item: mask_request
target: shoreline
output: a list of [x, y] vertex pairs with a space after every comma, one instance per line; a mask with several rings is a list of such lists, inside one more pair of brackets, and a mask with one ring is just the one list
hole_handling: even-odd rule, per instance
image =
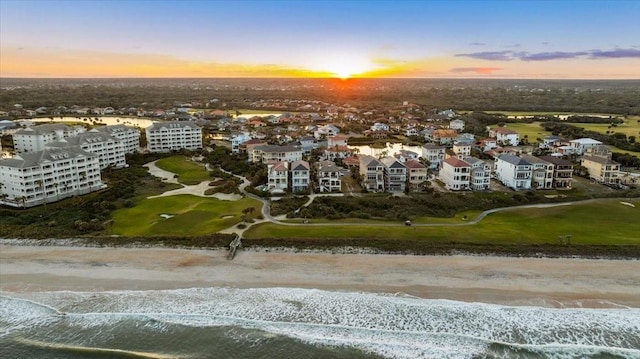
[[384, 254], [343, 254], [326, 252], [240, 251], [234, 260], [226, 260], [227, 250], [182, 249], [151, 247], [146, 248], [9, 245], [4, 239], [0, 245], [0, 291], [11, 293], [42, 291], [96, 291], [184, 289], [198, 287], [225, 287], [244, 288], [283, 287], [343, 291], [404, 294], [427, 299], [438, 299], [520, 306], [536, 306], [560, 308], [599, 308], [640, 307], [640, 260], [608, 260], [573, 258], [525, 258], [476, 255], [424, 256]]

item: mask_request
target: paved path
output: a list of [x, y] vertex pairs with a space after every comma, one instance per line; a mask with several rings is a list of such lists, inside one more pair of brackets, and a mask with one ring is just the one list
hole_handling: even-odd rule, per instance
[[[246, 223], [246, 228], [237, 228], [237, 225], [219, 232], [242, 235], [242, 233], [254, 225], [260, 223], [269, 222], [286, 226], [336, 226], [336, 223], [301, 223], [283, 222], [287, 215], [282, 215], [275, 217], [270, 214], [270, 200], [255, 195], [246, 191], [246, 187], [251, 184], [246, 178], [221, 169], [224, 172], [235, 176], [242, 180], [239, 190], [243, 195], [261, 202], [262, 206], [261, 212], [263, 219], [256, 220], [254, 223]], [[497, 208], [484, 211], [472, 220], [460, 223], [417, 223], [411, 225], [417, 227], [435, 227], [450, 226], [454, 227], [474, 225], [478, 223], [490, 214], [505, 211], [533, 208], [537, 209], [558, 207], [606, 200], [623, 201], [627, 199], [623, 198], [611, 198], [609, 199], [595, 199], [557, 203], [536, 204]], [[325, 196], [340, 197], [345, 195], [343, 194], [328, 193], [324, 194], [321, 193], [309, 195], [309, 200], [298, 209], [309, 206], [315, 198]], [[388, 223], [366, 224], [377, 227], [389, 227], [406, 226], [404, 222]], [[362, 226], [362, 223], [340, 223], [339, 226]], [[146, 165], [151, 170], [152, 166], [157, 168], [153, 162]], [[178, 190], [166, 192], [168, 193], [178, 191]]]

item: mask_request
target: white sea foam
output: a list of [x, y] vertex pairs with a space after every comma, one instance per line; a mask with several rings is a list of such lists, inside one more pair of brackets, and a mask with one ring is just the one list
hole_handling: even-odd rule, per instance
[[68, 325], [86, 328], [101, 326], [133, 318], [145, 321], [147, 327], [160, 331], [171, 325], [199, 327], [224, 326], [238, 326], [296, 338], [308, 343], [354, 347], [392, 358], [470, 358], [490, 353], [499, 358], [501, 350], [516, 349], [540, 354], [545, 357], [575, 357], [595, 355], [604, 352], [628, 358], [640, 358], [640, 309], [625, 308], [605, 309], [559, 309], [536, 307], [515, 307], [478, 303], [469, 303], [444, 300], [430, 300], [405, 296], [283, 288], [243, 289], [221, 288], [196, 288], [192, 289], [155, 291], [120, 291], [95, 293], [51, 292], [23, 293], [19, 296], [33, 303], [4, 297], [2, 317], [22, 318], [16, 325], [26, 322], [37, 323], [39, 319], [59, 316], [56, 311], [66, 312], [64, 319]]

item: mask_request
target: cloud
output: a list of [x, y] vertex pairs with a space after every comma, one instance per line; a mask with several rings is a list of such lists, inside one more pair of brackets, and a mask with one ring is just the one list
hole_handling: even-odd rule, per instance
[[634, 49], [623, 49], [617, 48], [613, 50], [597, 50], [599, 49], [585, 51], [567, 52], [560, 51], [552, 52], [544, 52], [532, 53], [524, 51], [517, 52], [515, 51], [506, 51], [480, 52], [460, 54], [456, 54], [457, 57], [468, 57], [478, 59], [496, 61], [510, 61], [514, 60], [529, 61], [543, 61], [567, 59], [581, 58], [596, 59], [629, 58], [640, 58], [640, 50]]
[[502, 68], [494, 67], [459, 67], [457, 68], [453, 68], [449, 70], [449, 72], [454, 73], [466, 73], [470, 72], [478, 74], [492, 74], [493, 72], [502, 70]]
[[607, 51], [598, 50], [594, 50], [590, 51], [590, 58], [596, 59], [605, 58], [640, 58], [640, 50], [632, 49], [615, 49]]
[[529, 53], [524, 52], [516, 55], [520, 60], [527, 61], [543, 61], [561, 59], [569, 59], [583, 56], [588, 55], [588, 52], [549, 52], [533, 53]]
[[461, 57], [469, 57], [477, 59], [490, 60], [510, 61], [514, 59], [512, 51], [490, 51], [486, 52], [480, 52], [465, 54], [457, 54], [454, 56]]
[[480, 42], [472, 42], [468, 44], [471, 46], [484, 46], [487, 44]]
[[506, 45], [505, 48], [519, 48], [521, 45], [517, 43], [516, 44]]

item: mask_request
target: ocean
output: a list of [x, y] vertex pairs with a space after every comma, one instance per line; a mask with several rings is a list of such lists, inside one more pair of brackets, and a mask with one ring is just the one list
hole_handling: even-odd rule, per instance
[[401, 294], [380, 294], [357, 292], [337, 292], [309, 289], [281, 288], [240, 289], [234, 288], [194, 288], [174, 290], [87, 292], [56, 291], [52, 292], [0, 292], [0, 358], [300, 358], [640, 358], [640, 309], [621, 307], [601, 309], [512, 306], [418, 298]]

